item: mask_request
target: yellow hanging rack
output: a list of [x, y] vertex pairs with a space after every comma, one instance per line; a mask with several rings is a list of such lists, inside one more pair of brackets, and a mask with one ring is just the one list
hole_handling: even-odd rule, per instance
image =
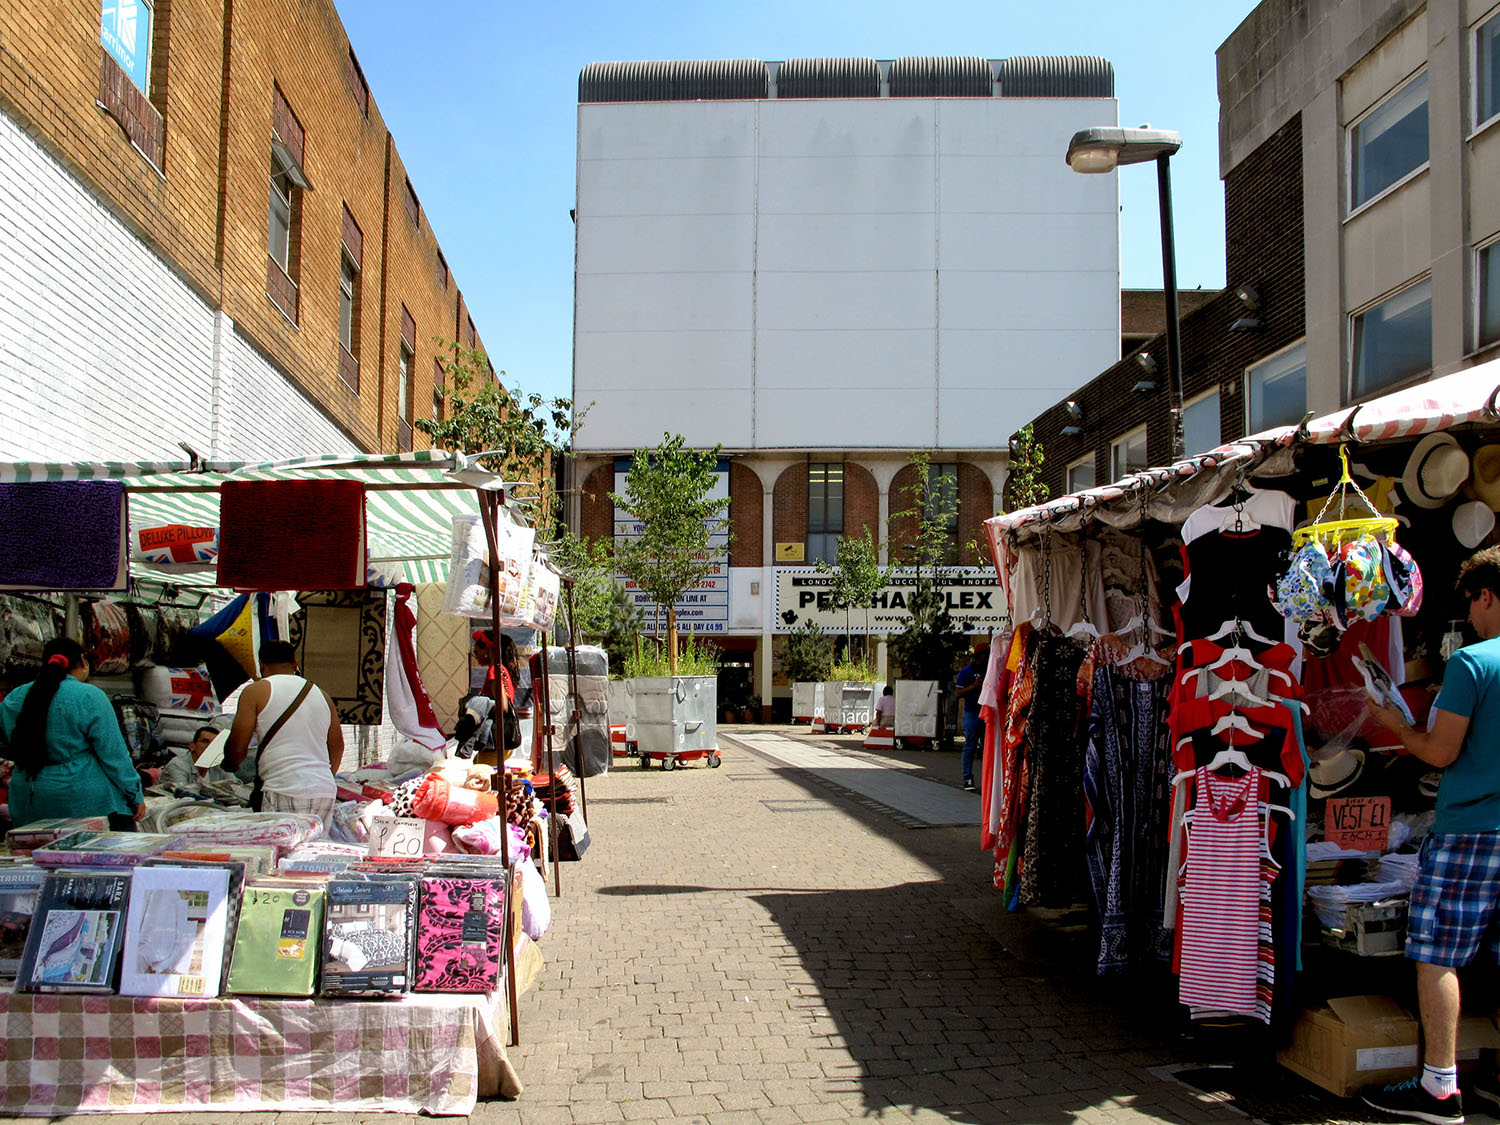
[[[1393, 540], [1399, 524], [1395, 518], [1383, 516], [1352, 478], [1346, 445], [1340, 444], [1341, 475], [1339, 482], [1313, 522], [1293, 532], [1293, 547], [1300, 547], [1311, 541], [1319, 541], [1335, 548], [1350, 540], [1366, 535]], [[1345, 494], [1351, 488], [1372, 515], [1367, 517], [1344, 518]], [[1339, 518], [1325, 522], [1324, 517], [1336, 499], [1339, 505]]]

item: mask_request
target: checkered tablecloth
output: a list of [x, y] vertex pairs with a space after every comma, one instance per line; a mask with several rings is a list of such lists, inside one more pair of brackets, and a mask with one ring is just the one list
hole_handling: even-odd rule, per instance
[[13, 1114], [52, 1116], [91, 1111], [361, 1111], [468, 1115], [481, 1094], [516, 1096], [522, 1088], [504, 1052], [506, 1020], [504, 992], [481, 995], [413, 994], [390, 1000], [344, 1000], [237, 997], [197, 1000], [0, 993], [0, 1066], [5, 1078], [0, 1110]]

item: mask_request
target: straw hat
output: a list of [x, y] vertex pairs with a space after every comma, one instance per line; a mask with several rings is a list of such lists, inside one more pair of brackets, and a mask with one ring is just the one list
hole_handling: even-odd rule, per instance
[[1409, 458], [1402, 475], [1402, 494], [1419, 508], [1437, 509], [1457, 493], [1469, 475], [1469, 460], [1456, 439], [1445, 431], [1426, 436], [1417, 444]]
[[1471, 483], [1471, 489], [1475, 498], [1483, 502], [1493, 510], [1500, 510], [1500, 444], [1491, 443], [1481, 446], [1475, 452], [1473, 458], [1473, 475]]
[[1362, 774], [1365, 763], [1365, 755], [1362, 749], [1350, 746], [1343, 749], [1326, 759], [1312, 762], [1309, 767], [1309, 796], [1315, 799], [1322, 799], [1336, 795], [1348, 789], [1356, 783]]
[[1455, 537], [1465, 548], [1472, 549], [1477, 548], [1489, 535], [1496, 525], [1496, 513], [1488, 504], [1481, 500], [1464, 502], [1453, 511], [1452, 524]]

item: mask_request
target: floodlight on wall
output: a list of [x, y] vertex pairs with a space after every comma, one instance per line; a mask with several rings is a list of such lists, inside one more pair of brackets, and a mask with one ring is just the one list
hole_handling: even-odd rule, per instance
[[1133, 392], [1142, 394], [1154, 392], [1157, 388], [1157, 384], [1154, 380], [1144, 379], [1135, 383], [1132, 388]]
[[1070, 425], [1062, 428], [1059, 432], [1061, 436], [1076, 436], [1082, 434], [1082, 428], [1076, 425]]
[[1249, 316], [1245, 316], [1237, 319], [1230, 325], [1230, 331], [1243, 331], [1256, 330], [1260, 329], [1262, 325], [1260, 319]]
[[1158, 369], [1158, 362], [1147, 352], [1142, 351], [1135, 354], [1135, 361], [1142, 370], [1149, 375], [1154, 374]]
[[1081, 421], [1083, 417], [1083, 408], [1076, 400], [1069, 400], [1064, 403], [1064, 408], [1069, 417], [1075, 421]]
[[1260, 308], [1261, 301], [1258, 292], [1252, 285], [1239, 285], [1233, 291], [1234, 295], [1248, 311], [1254, 312]]

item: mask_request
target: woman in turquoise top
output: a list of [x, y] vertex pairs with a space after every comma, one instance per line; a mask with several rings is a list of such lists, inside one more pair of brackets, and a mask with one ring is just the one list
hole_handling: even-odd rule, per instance
[[43, 668], [36, 680], [9, 693], [0, 704], [0, 756], [15, 763], [9, 794], [11, 818], [17, 826], [48, 818], [109, 815], [112, 829], [130, 831], [145, 812], [141, 783], [108, 698], [102, 690], [86, 683], [90, 669], [78, 642], [61, 637], [45, 645]]

